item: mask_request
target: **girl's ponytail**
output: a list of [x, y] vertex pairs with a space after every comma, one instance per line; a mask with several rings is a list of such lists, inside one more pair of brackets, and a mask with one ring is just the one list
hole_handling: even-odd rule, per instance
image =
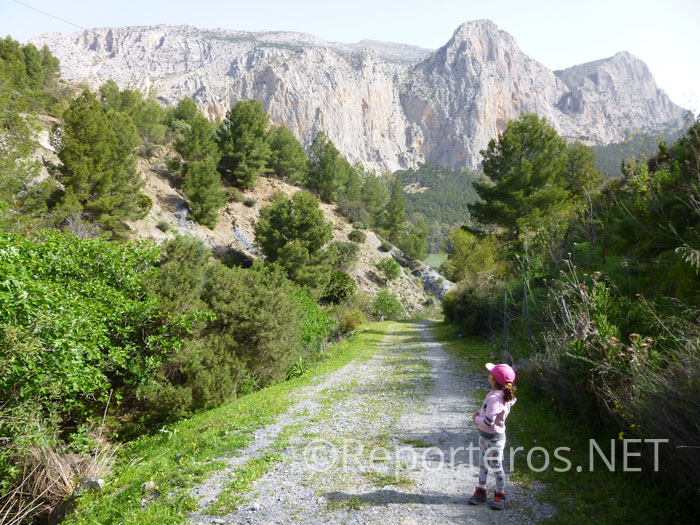
[[504, 401], [507, 402], [511, 401], [511, 400], [515, 399], [514, 393], [517, 391], [517, 387], [511, 383], [509, 383], [505, 385], [500, 385], [504, 393]]

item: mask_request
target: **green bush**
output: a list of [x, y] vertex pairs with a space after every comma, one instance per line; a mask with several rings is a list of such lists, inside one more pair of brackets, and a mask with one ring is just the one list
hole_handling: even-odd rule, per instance
[[358, 308], [352, 308], [350, 309], [344, 309], [339, 312], [338, 316], [340, 324], [344, 331], [347, 333], [351, 332], [360, 326], [365, 320], [365, 315], [363, 311]]
[[346, 273], [339, 271], [333, 271], [331, 275], [329, 283], [326, 288], [323, 298], [328, 300], [334, 303], [338, 303], [355, 293], [356, 287], [354, 280]]
[[334, 241], [329, 247], [328, 254], [334, 258], [332, 266], [335, 270], [348, 270], [353, 268], [358, 260], [359, 250], [359, 246], [352, 242]]
[[257, 204], [257, 200], [254, 198], [246, 198], [243, 202], [244, 205], [248, 207], [253, 207]]
[[356, 230], [351, 231], [349, 235], [348, 234], [348, 239], [353, 242], [360, 244], [364, 243], [366, 240], [366, 234], [358, 229], [354, 229]]
[[159, 385], [151, 396], [151, 401], [164, 414], [184, 415], [200, 409], [212, 407], [234, 396], [249, 382], [261, 386], [283, 378], [291, 365], [301, 355], [300, 336], [304, 320], [304, 313], [292, 285], [283, 273], [257, 264], [250, 269], [228, 268], [221, 264], [211, 264], [208, 269], [208, 277], [200, 297], [213, 316], [205, 331], [198, 337], [192, 338], [186, 348], [171, 358], [161, 369], [158, 379]]
[[165, 233], [167, 233], [170, 229], [170, 225], [167, 221], [161, 220], [156, 225], [157, 228], [161, 231]]
[[406, 313], [403, 306], [395, 294], [392, 293], [385, 289], [381, 289], [377, 294], [373, 305], [373, 312], [375, 317], [378, 318], [397, 320], [405, 317]]
[[307, 356], [311, 356], [313, 360], [317, 355], [334, 328], [335, 320], [326, 312], [320, 308], [318, 304], [307, 292], [300, 288], [294, 287], [294, 294], [304, 314], [303, 322], [301, 327], [300, 342]]
[[399, 277], [401, 273], [401, 266], [391, 257], [386, 257], [376, 264], [376, 268], [380, 270], [386, 278], [386, 279], [390, 281], [395, 279]]
[[226, 189], [227, 198], [231, 201], [237, 203], [243, 203], [246, 198], [243, 193], [239, 188], [232, 187]]

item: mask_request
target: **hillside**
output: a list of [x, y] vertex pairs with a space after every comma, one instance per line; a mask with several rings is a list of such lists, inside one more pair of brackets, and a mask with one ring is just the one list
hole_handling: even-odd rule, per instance
[[192, 97], [209, 118], [222, 117], [237, 101], [255, 98], [261, 102], [275, 125], [286, 124], [307, 150], [317, 132], [324, 131], [352, 164], [359, 161], [373, 171], [408, 169], [423, 161], [454, 168], [475, 167], [481, 162], [480, 151], [504, 128], [509, 119], [530, 111], [546, 117], [562, 136], [595, 144], [624, 141], [628, 129], [655, 132], [662, 128], [679, 129], [684, 111], [659, 90], [645, 64], [628, 52], [554, 73], [522, 52], [514, 38], [487, 19], [462, 23], [443, 47], [433, 51], [397, 44], [364, 41], [353, 45], [328, 42], [311, 35], [285, 32], [253, 33], [220, 29], [199, 29], [189, 26], [149, 26], [95, 29], [79, 33], [41, 35], [32, 41], [38, 45], [47, 44], [60, 60], [63, 77], [72, 82], [86, 82], [95, 89], [111, 77], [122, 87], [154, 93], [160, 101], [171, 106], [183, 97]]
[[[260, 177], [254, 188], [244, 192], [245, 198], [255, 200], [254, 206], [248, 206], [243, 202], [229, 201], [219, 212], [219, 219], [213, 231], [188, 219], [187, 201], [173, 185], [165, 166], [166, 152], [163, 148], [160, 154], [147, 161], [142, 159], [139, 163], [139, 170], [145, 183], [144, 193], [152, 199], [153, 205], [145, 219], [128, 223], [133, 229], [133, 237], [161, 242], [173, 237], [174, 232], [191, 235], [201, 240], [216, 253], [241, 258], [258, 258], [262, 256], [255, 242], [255, 228], [261, 207], [269, 204], [274, 193], [278, 191], [290, 196], [302, 189], [297, 186], [292, 186], [278, 179]], [[355, 281], [359, 289], [374, 295], [384, 286], [397, 295], [409, 312], [416, 312], [432, 299], [424, 292], [421, 281], [403, 271], [397, 279], [385, 282], [374, 265], [383, 259], [390, 258], [390, 254], [379, 249], [381, 241], [371, 230], [365, 230], [367, 240], [361, 244], [357, 265], [347, 272]], [[334, 240], [347, 242], [353, 227], [346, 219], [337, 213], [333, 205], [320, 203], [326, 219], [332, 223]], [[169, 224], [169, 232], [162, 231], [162, 223]]]

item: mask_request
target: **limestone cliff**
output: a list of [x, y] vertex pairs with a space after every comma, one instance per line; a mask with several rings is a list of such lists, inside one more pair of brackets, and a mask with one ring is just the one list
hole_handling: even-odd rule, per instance
[[465, 23], [457, 29], [447, 44], [434, 52], [408, 45], [368, 41], [352, 44], [331, 43], [310, 35], [285, 32], [246, 32], [162, 26], [106, 28], [71, 34], [46, 34], [32, 40], [36, 44], [47, 44], [61, 61], [63, 77], [70, 81], [84, 81], [96, 87], [111, 77], [122, 87], [154, 92], [164, 104], [174, 104], [182, 97], [191, 96], [211, 118], [221, 117], [237, 101], [255, 97], [271, 115], [274, 124], [284, 124], [308, 147], [316, 133], [322, 129], [351, 162], [360, 161], [373, 171], [403, 169], [425, 160], [453, 167], [475, 166], [481, 161], [479, 153], [510, 119], [530, 110], [547, 117], [563, 136], [593, 143], [606, 143], [623, 139], [627, 129], [678, 129], [684, 112], [659, 90], [644, 63], [627, 53], [554, 73], [520, 51], [514, 38], [486, 20]]

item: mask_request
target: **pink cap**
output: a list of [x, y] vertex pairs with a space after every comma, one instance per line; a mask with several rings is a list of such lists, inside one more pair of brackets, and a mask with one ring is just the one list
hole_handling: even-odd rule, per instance
[[494, 379], [500, 384], [504, 386], [515, 381], [516, 375], [512, 367], [506, 364], [495, 365], [492, 363], [487, 363], [485, 366], [489, 372], [493, 375]]

